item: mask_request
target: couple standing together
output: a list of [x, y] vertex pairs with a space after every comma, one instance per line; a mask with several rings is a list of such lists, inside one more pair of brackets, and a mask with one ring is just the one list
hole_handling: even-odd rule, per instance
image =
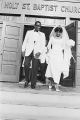
[[[53, 28], [50, 35], [49, 40], [47, 47], [46, 46], [46, 38], [44, 33], [40, 32], [41, 24], [41, 22], [37, 21], [36, 20], [34, 27], [34, 29], [27, 32], [22, 46], [22, 53], [25, 57], [24, 67], [25, 71], [25, 87], [27, 87], [29, 82], [29, 70], [31, 62], [32, 60], [32, 65], [31, 82], [31, 87], [33, 90], [36, 86], [36, 83], [37, 75], [39, 64], [41, 65], [41, 70], [42, 78], [44, 81], [45, 77], [49, 79], [50, 78], [52, 78], [55, 84], [55, 87], [56, 91], [59, 91], [59, 84], [61, 75], [63, 72], [64, 79], [66, 76], [67, 78], [69, 74], [70, 60], [72, 56], [71, 49], [71, 47], [75, 45], [75, 42], [73, 40], [69, 39], [69, 37], [66, 31], [65, 27], [58, 26]], [[44, 64], [46, 61], [47, 65], [46, 74], [44, 68]], [[51, 90], [52, 86], [52, 82], [50, 82], [49, 87]]]

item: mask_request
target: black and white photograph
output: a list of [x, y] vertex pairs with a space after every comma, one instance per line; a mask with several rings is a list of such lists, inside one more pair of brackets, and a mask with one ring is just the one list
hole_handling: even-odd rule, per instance
[[80, 120], [80, 0], [0, 0], [0, 120]]

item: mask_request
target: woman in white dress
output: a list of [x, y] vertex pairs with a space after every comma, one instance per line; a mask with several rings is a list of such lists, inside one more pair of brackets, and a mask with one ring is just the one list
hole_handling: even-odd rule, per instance
[[[71, 47], [75, 45], [75, 42], [73, 40], [69, 39], [69, 37], [64, 27], [59, 26], [54, 28], [53, 29], [50, 35], [50, 39], [47, 47], [48, 49], [48, 65], [47, 67], [45, 76], [48, 78], [51, 78], [49, 77], [53, 78], [54, 82], [56, 83], [55, 85], [56, 91], [59, 91], [59, 85], [61, 74], [62, 72], [64, 76], [65, 77], [63, 78], [68, 77], [69, 74], [70, 60], [72, 56], [71, 49]], [[49, 87], [50, 88], [52, 88], [51, 84]]]

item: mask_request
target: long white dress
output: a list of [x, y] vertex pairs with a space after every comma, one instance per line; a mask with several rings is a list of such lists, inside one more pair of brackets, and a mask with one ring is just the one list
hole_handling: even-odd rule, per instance
[[[66, 44], [65, 46], [64, 38], [58, 38], [60, 39], [52, 37], [51, 37], [49, 42], [48, 45], [49, 52], [48, 55], [48, 66], [47, 67], [45, 76], [48, 77], [52, 77], [55, 83], [59, 84], [61, 73], [65, 74], [64, 75], [64, 77], [67, 77], [69, 74], [69, 70], [71, 55], [72, 57], [70, 46], [69, 41], [66, 42]], [[73, 39], [71, 42], [71, 46], [73, 43]], [[51, 47], [52, 45], [52, 49]], [[64, 49], [64, 53], [63, 51]]]

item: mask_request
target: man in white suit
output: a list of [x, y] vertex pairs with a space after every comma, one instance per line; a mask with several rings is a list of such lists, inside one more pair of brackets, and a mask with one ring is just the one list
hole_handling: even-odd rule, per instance
[[[39, 64], [41, 61], [42, 65], [45, 61], [45, 54], [44, 56], [45, 52], [45, 44], [46, 46], [45, 34], [41, 32], [40, 33], [41, 23], [42, 22], [36, 21], [34, 27], [34, 29], [33, 30], [29, 30], [26, 34], [22, 47], [22, 53], [25, 54], [25, 60], [24, 64], [25, 74], [25, 83], [24, 87], [27, 87], [29, 82], [29, 69], [31, 61], [32, 61], [32, 67], [31, 82], [31, 88], [34, 89], [36, 85], [36, 80]], [[43, 66], [41, 71], [43, 72], [43, 67], [45, 66]]]

